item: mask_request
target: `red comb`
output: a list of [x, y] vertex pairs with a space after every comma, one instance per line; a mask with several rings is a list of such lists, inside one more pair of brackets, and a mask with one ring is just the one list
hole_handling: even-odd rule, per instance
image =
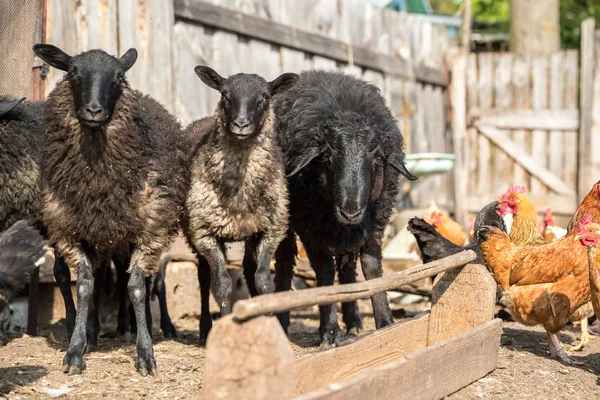
[[508, 188], [506, 192], [505, 192], [500, 196], [496, 197], [496, 201], [498, 201], [507, 197], [512, 194], [525, 194], [526, 190], [524, 186], [519, 185], [515, 185]]

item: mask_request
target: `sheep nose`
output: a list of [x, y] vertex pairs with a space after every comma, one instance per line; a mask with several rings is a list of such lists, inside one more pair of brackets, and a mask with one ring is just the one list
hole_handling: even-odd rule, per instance
[[363, 210], [359, 208], [357, 209], [344, 209], [340, 207], [339, 210], [340, 215], [349, 223], [358, 223], [363, 213]]
[[86, 111], [91, 117], [95, 117], [102, 114], [104, 110], [102, 106], [93, 104], [91, 104], [86, 106]]
[[250, 121], [247, 119], [243, 118], [238, 118], [233, 122], [234, 126], [240, 129], [244, 129], [250, 126]]

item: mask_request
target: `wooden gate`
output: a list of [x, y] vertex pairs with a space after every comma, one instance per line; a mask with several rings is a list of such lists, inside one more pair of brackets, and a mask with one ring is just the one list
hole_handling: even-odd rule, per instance
[[531, 58], [520, 57], [510, 53], [484, 53], [463, 55], [464, 80], [462, 84], [466, 89], [465, 131], [463, 139], [454, 143], [465, 147], [460, 150], [463, 159], [457, 166], [457, 173], [462, 175], [462, 184], [457, 184], [457, 202], [462, 202], [463, 218], [469, 213], [475, 213], [512, 185], [524, 185], [529, 196], [539, 212], [550, 206], [555, 214], [569, 216], [573, 214], [577, 206], [577, 173], [579, 114], [577, 110], [579, 51], [567, 51], [553, 54], [547, 57]]

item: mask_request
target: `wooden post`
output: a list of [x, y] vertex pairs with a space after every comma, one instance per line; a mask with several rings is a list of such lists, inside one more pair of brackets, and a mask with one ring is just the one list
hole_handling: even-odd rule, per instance
[[471, 4], [471, 0], [463, 0], [463, 13], [461, 31], [461, 45], [464, 51], [469, 51], [470, 49], [471, 35], [472, 19]]
[[466, 132], [467, 127], [466, 120], [466, 104], [467, 100], [466, 95], [466, 62], [467, 58], [465, 49], [460, 49], [454, 56], [452, 63], [451, 85], [450, 92], [452, 111], [452, 127], [453, 149], [455, 155], [454, 174], [454, 189], [455, 219], [463, 226], [467, 226], [468, 210], [467, 190], [468, 186], [468, 167], [466, 157], [466, 145], [467, 147]]
[[208, 335], [204, 381], [203, 399], [250, 399], [254, 400], [291, 398], [294, 394], [295, 382], [295, 358], [289, 342], [276, 317], [261, 316], [242, 323], [236, 322], [231, 315], [219, 320]]
[[444, 341], [483, 324], [493, 319], [496, 297], [496, 283], [485, 267], [477, 264], [469, 264], [464, 267], [449, 270], [437, 277], [432, 293], [432, 305], [429, 322], [428, 346]]
[[596, 53], [595, 48], [595, 19], [591, 17], [583, 21], [581, 29], [580, 63], [581, 69], [580, 113], [579, 147], [578, 184], [578, 200], [581, 201], [595, 181], [597, 177], [592, 158], [594, 153], [592, 149], [593, 142], [592, 119], [593, 112]]

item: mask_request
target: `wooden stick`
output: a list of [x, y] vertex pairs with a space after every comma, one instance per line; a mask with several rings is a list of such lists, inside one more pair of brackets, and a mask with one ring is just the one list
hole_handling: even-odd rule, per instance
[[295, 292], [283, 292], [260, 296], [246, 300], [235, 302], [233, 310], [233, 317], [240, 320], [246, 320], [257, 316], [288, 311], [305, 306], [332, 304], [338, 302], [348, 302], [370, 297], [378, 293], [395, 289], [403, 285], [414, 282], [427, 277], [433, 276], [452, 268], [463, 266], [475, 259], [476, 255], [473, 251], [469, 250], [430, 263], [414, 267], [398, 273], [358, 283], [308, 289]]

